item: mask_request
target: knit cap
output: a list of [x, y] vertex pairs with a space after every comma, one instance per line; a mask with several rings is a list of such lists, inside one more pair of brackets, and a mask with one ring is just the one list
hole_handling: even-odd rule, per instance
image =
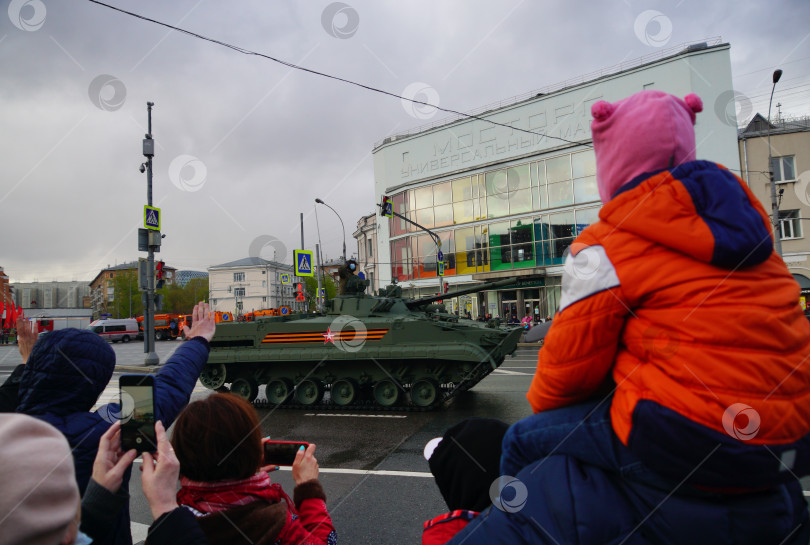
[[426, 444], [425, 455], [440, 492], [450, 510], [466, 509], [481, 512], [491, 503], [489, 492], [492, 482], [500, 476], [499, 470], [503, 438], [509, 426], [505, 423], [495, 419], [474, 417], [466, 419], [447, 430], [442, 438], [437, 438]]
[[0, 414], [0, 481], [2, 488], [0, 495], [0, 545], [57, 545], [64, 536], [69, 525], [76, 517], [80, 499], [71, 451], [66, 438], [56, 428], [36, 418], [20, 414]]
[[694, 126], [697, 113], [703, 110], [702, 100], [696, 94], [689, 94], [683, 99], [661, 91], [645, 90], [614, 103], [599, 101], [593, 104], [591, 110], [593, 117], [591, 128], [597, 168], [597, 182], [601, 200], [606, 204], [621, 187], [641, 174], [668, 169], [696, 159]]

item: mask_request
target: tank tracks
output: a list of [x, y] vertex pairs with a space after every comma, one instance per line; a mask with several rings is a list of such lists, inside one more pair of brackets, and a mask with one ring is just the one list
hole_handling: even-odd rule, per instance
[[[365, 399], [356, 401], [348, 405], [338, 405], [330, 401], [311, 404], [304, 404], [296, 403], [294, 397], [282, 404], [273, 404], [263, 399], [257, 399], [252, 402], [253, 406], [258, 409], [270, 409], [321, 411], [349, 413], [354, 412], [426, 412], [438, 409], [443, 406], [459, 394], [471, 388], [492, 372], [492, 368], [484, 364], [480, 364], [472, 372], [470, 376], [456, 384], [449, 383], [440, 385], [440, 395], [438, 399], [428, 406], [418, 406], [410, 403], [390, 406], [381, 406], [372, 399]], [[408, 398], [401, 395], [400, 398]]]

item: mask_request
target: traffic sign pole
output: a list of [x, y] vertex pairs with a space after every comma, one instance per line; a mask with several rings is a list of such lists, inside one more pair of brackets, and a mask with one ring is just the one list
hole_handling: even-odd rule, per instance
[[[154, 319], [154, 298], [155, 294], [154, 261], [154, 250], [150, 244], [148, 252], [147, 265], [147, 278], [146, 305], [144, 311], [144, 349], [146, 365], [159, 365], [159, 358], [155, 350]], [[147, 158], [147, 205], [151, 208], [153, 204], [152, 193], [152, 187], [154, 144], [151, 134], [152, 130], [151, 115], [153, 103], [147, 101], [148, 121], [148, 132], [143, 142], [143, 153]]]

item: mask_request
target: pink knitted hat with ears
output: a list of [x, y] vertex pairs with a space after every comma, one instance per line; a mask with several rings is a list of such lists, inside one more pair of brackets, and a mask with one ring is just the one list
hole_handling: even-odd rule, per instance
[[621, 187], [643, 173], [672, 168], [696, 159], [694, 126], [697, 113], [703, 110], [702, 100], [696, 95], [691, 93], [682, 99], [661, 91], [645, 90], [614, 103], [599, 101], [593, 104], [591, 129], [596, 160], [598, 189], [603, 203], [608, 202]]

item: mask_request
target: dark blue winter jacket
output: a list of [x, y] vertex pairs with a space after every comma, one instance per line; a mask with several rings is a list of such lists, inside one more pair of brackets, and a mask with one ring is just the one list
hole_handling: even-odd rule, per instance
[[584, 464], [569, 456], [555, 455], [529, 465], [518, 473], [516, 480], [503, 484], [500, 497], [496, 496], [495, 503], [469, 524], [448, 543], [458, 545], [527, 544], [628, 545], [653, 544], [726, 545], [765, 544], [806, 545], [810, 539], [810, 525], [807, 508], [799, 482], [795, 481], [763, 492], [735, 495], [715, 495], [673, 486], [671, 490], [658, 489], [636, 483], [596, 467]]
[[[115, 365], [115, 354], [110, 345], [93, 332], [70, 328], [48, 333], [38, 340], [23, 371], [19, 387], [17, 412], [37, 417], [51, 424], [64, 433], [73, 451], [77, 482], [83, 495], [90, 478], [101, 435], [120, 417], [119, 404], [104, 405], [94, 412], [89, 412], [110, 381]], [[203, 338], [197, 337], [181, 344], [155, 377], [154, 390], [156, 417], [168, 428], [187, 403], [201, 371], [207, 360], [209, 347]], [[131, 545], [129, 507], [128, 502], [121, 513], [112, 536], [106, 542], [124, 545]], [[131, 469], [124, 476], [122, 487], [128, 488]]]

